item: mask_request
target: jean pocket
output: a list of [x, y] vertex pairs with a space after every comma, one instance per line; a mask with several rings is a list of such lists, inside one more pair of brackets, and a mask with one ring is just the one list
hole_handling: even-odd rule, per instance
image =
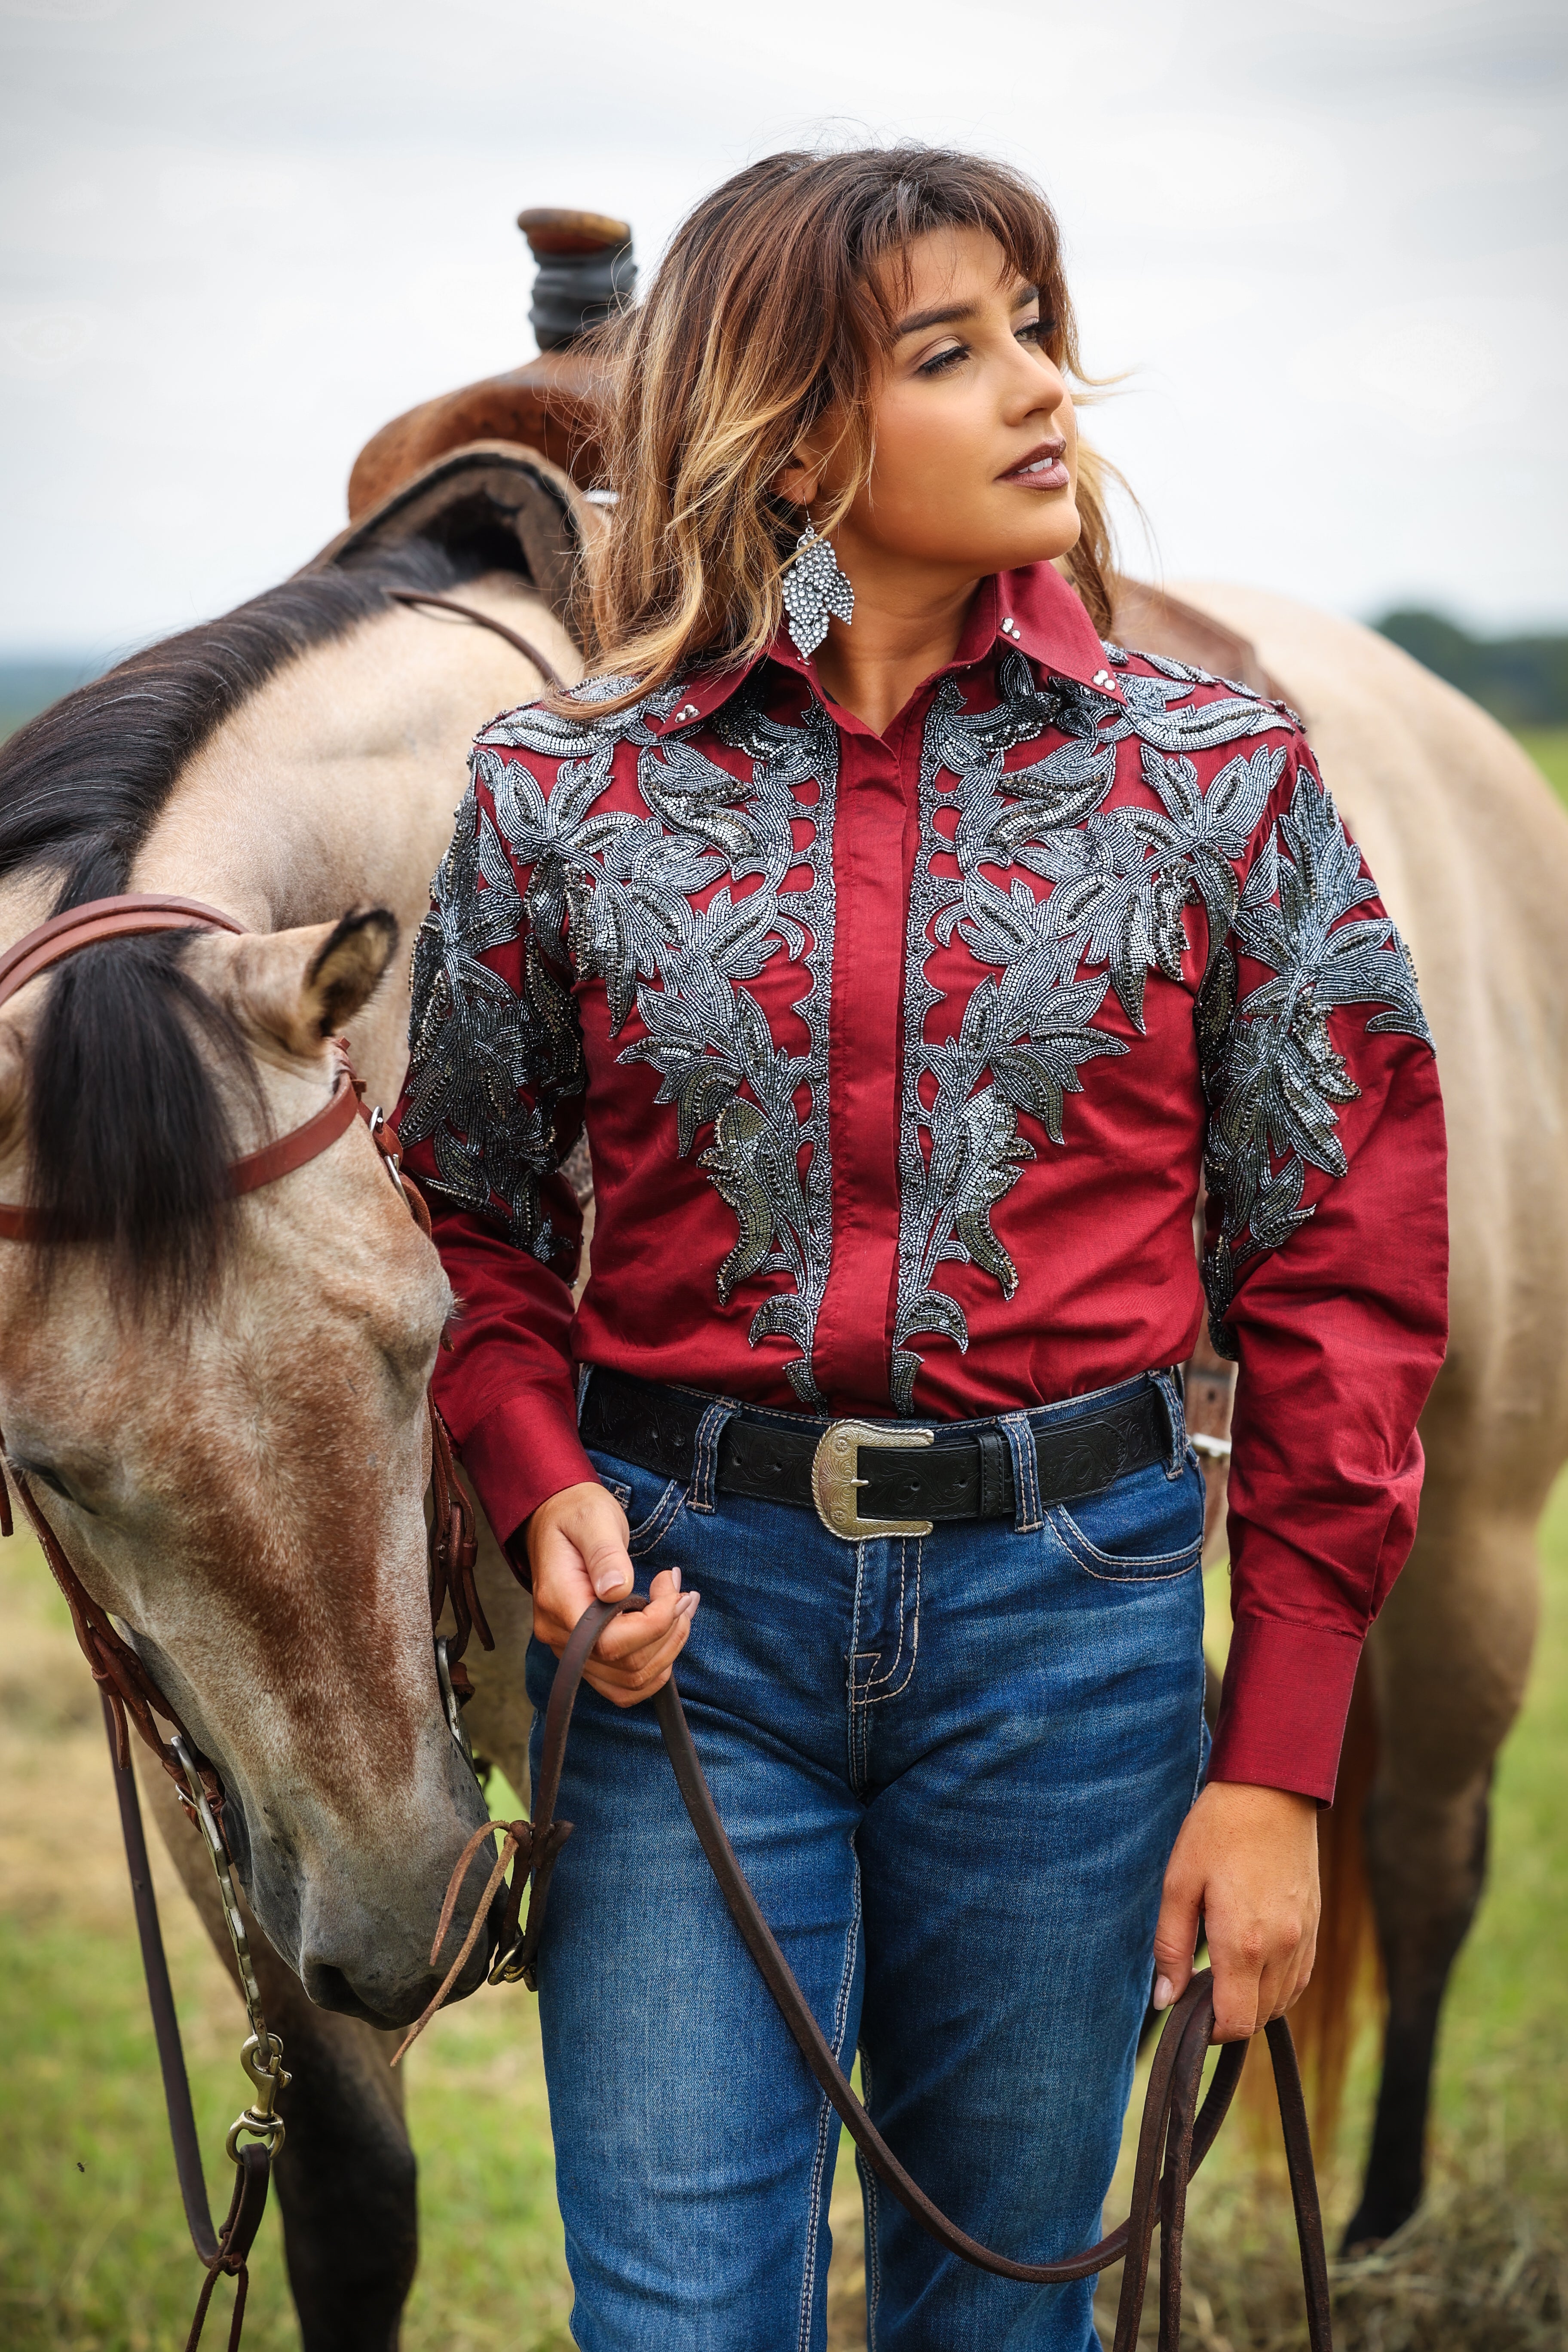
[[591, 1458], [603, 1484], [613, 1493], [626, 1513], [629, 1528], [627, 1549], [633, 1560], [647, 1557], [664, 1541], [679, 1518], [688, 1498], [688, 1487], [679, 1480], [663, 1480], [656, 1475], [597, 1449], [589, 1449]]
[[1134, 1473], [1097, 1493], [1053, 1507], [1047, 1516], [1054, 1534], [1070, 1559], [1083, 1572], [1100, 1580], [1132, 1582], [1164, 1581], [1195, 1571], [1201, 1556], [1205, 1510], [1204, 1476], [1190, 1457], [1180, 1479], [1170, 1481], [1160, 1465]]

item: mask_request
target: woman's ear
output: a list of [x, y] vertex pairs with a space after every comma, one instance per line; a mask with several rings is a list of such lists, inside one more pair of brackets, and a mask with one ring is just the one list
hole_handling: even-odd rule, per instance
[[808, 509], [817, 494], [819, 485], [817, 465], [796, 458], [782, 468], [774, 478], [772, 486], [775, 495], [794, 505]]

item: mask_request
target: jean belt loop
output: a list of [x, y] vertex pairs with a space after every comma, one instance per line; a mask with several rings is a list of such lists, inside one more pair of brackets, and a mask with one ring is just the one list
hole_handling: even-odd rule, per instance
[[584, 1408], [595, 1367], [585, 1360], [577, 1366], [575, 1380], [577, 1424], [581, 1427]]
[[1169, 1435], [1169, 1442], [1165, 1463], [1165, 1476], [1173, 1482], [1182, 1476], [1185, 1463], [1186, 1437], [1182, 1378], [1179, 1368], [1150, 1373], [1149, 1377], [1159, 1392], [1164, 1406]]
[[1012, 1458], [1016, 1502], [1015, 1528], [1020, 1532], [1038, 1531], [1046, 1524], [1040, 1500], [1037, 1458], [1033, 1427], [1026, 1411], [1002, 1416], [999, 1423], [1007, 1441]]
[[720, 1399], [709, 1404], [703, 1413], [696, 1433], [688, 1502], [689, 1509], [704, 1514], [714, 1513], [719, 1451], [722, 1432], [738, 1409], [731, 1401]]

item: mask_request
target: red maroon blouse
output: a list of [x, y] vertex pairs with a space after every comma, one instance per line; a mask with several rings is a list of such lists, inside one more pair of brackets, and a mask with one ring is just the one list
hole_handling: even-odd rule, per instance
[[[1175, 663], [1102, 646], [1067, 583], [1043, 565], [983, 583], [955, 656], [880, 736], [830, 701], [785, 637], [748, 671], [706, 672], [602, 719], [588, 684], [566, 719], [530, 705], [488, 727], [416, 951], [411, 1071], [398, 1121], [462, 1310], [436, 1376], [438, 1399], [497, 1535], [506, 1540], [546, 1496], [595, 1475], [575, 1432], [574, 1366], [588, 1362], [769, 1405], [859, 1416], [973, 1417], [1057, 1401], [1186, 1359], [1207, 1302], [1217, 1342], [1242, 1361], [1228, 1507], [1236, 1628], [1212, 1773], [1329, 1797], [1360, 1646], [1412, 1543], [1424, 1461], [1415, 1429], [1446, 1339], [1445, 1145], [1437, 1075], [1409, 960], [1288, 709]], [[587, 1118], [596, 1204], [590, 1283], [574, 1317], [581, 1216], [560, 1164]], [[1191, 1224], [1201, 1171], [1210, 1188], [1202, 1287]]]

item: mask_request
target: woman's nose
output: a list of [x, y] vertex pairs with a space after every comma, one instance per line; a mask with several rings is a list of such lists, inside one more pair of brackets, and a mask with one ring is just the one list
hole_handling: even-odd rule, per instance
[[1053, 415], [1068, 402], [1068, 396], [1065, 381], [1055, 363], [1021, 345], [1015, 345], [1016, 354], [1006, 395], [1006, 409], [1009, 421], [1020, 421], [1031, 414]]

